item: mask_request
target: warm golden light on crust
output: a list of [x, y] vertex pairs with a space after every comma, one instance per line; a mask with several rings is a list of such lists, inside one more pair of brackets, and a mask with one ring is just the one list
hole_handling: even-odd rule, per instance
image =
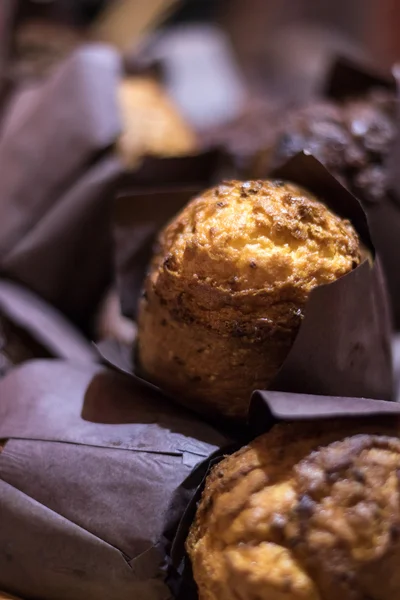
[[396, 566], [400, 558], [400, 500], [398, 478], [400, 463], [400, 443], [396, 436], [396, 426], [391, 427], [362, 422], [340, 422], [280, 425], [214, 467], [208, 479], [187, 544], [201, 600], [359, 600], [370, 598], [392, 600], [400, 595], [400, 575]]
[[196, 151], [196, 140], [193, 132], [181, 116], [159, 83], [150, 77], [140, 76], [123, 79], [118, 90], [123, 129], [118, 145], [121, 156], [128, 167], [134, 167], [143, 155], [149, 155], [161, 157], [178, 156], [192, 153]]
[[142, 367], [150, 377], [167, 389], [182, 396], [182, 400], [209, 411], [244, 418], [252, 390], [266, 387], [277, 372], [288, 352], [298, 330], [309, 293], [315, 286], [331, 282], [352, 270], [360, 261], [360, 247], [357, 235], [349, 222], [336, 216], [307, 191], [288, 183], [267, 181], [240, 182], [231, 181], [209, 190], [191, 202], [166, 228], [160, 236], [158, 249], [146, 282], [146, 295], [141, 304], [139, 319], [139, 358]]

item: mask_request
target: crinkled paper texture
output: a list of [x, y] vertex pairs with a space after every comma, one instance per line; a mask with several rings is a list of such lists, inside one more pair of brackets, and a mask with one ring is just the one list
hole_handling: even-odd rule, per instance
[[0, 135], [0, 173], [1, 183], [0, 218], [0, 271], [26, 285], [78, 321], [84, 321], [98, 299], [111, 275], [110, 245], [111, 239], [106, 228], [109, 221], [108, 209], [112, 187], [123, 172], [123, 167], [111, 152], [121, 127], [117, 101], [117, 87], [121, 74], [121, 61], [116, 52], [106, 46], [92, 44], [84, 47], [73, 54], [47, 79], [33, 87], [23, 88], [16, 92], [8, 108]]
[[0, 588], [22, 597], [34, 597], [43, 600], [126, 600], [165, 600], [170, 597], [164, 582], [165, 569], [162, 543], [179, 519], [189, 496], [183, 488], [177, 497], [175, 492], [196, 465], [228, 441], [225, 437], [190, 413], [165, 402], [158, 394], [136, 386], [128, 379], [95, 365], [74, 365], [60, 361], [33, 361], [15, 369], [0, 382], [0, 439], [7, 440], [0, 457]]
[[[21, 331], [21, 339], [16, 343], [26, 344], [29, 352], [35, 353], [36, 349], [40, 353], [35, 357], [47, 356], [85, 363], [91, 363], [96, 362], [97, 356], [90, 342], [70, 323], [58, 311], [23, 287], [9, 281], [0, 279], [0, 319], [5, 318], [15, 330], [15, 335], [18, 339]], [[5, 345], [0, 348], [0, 355], [4, 352], [6, 358], [8, 341], [7, 337], [1, 342]], [[22, 361], [26, 352], [22, 352], [21, 359], [14, 357], [18, 363]], [[12, 366], [6, 361], [5, 370]], [[3, 370], [0, 366], [0, 373], [3, 374]]]

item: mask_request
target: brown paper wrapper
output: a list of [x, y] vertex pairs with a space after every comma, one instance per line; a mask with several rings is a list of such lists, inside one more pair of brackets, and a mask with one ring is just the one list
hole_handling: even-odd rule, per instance
[[167, 158], [145, 157], [139, 169], [120, 178], [119, 189], [114, 205], [114, 237], [116, 281], [120, 296], [123, 314], [131, 318], [135, 315], [145, 273], [152, 254], [152, 248], [156, 234], [188, 201], [203, 189], [215, 183], [224, 174], [229, 174], [232, 166], [226, 154], [216, 148], [193, 156]]
[[190, 496], [190, 491], [174, 496], [177, 489], [189, 476], [194, 467], [227, 442], [225, 436], [203, 423], [190, 412], [162, 402], [157, 394], [135, 385], [128, 379], [95, 365], [73, 365], [60, 361], [34, 361], [16, 369], [0, 382], [0, 439], [7, 440], [0, 455], [0, 588], [18, 596], [48, 600], [125, 600], [164, 600], [169, 597], [165, 582], [165, 557], [162, 543], [169, 539]]
[[21, 90], [15, 97], [7, 113], [3, 134], [0, 138], [0, 176], [2, 180], [2, 200], [0, 204], [0, 270], [9, 277], [23, 283], [67, 314], [77, 324], [88, 331], [97, 306], [112, 277], [112, 257], [108, 210], [115, 187], [119, 182], [123, 189], [151, 189], [178, 184], [203, 185], [222, 155], [219, 151], [211, 151], [191, 156], [166, 158], [145, 157], [134, 171], [127, 173], [112, 150], [121, 128], [117, 91], [122, 71], [122, 60], [113, 50], [100, 45], [89, 45], [76, 52], [49, 78], [42, 83]]
[[[366, 199], [360, 198], [363, 202], [367, 214], [373, 241], [381, 258], [390, 296], [392, 301], [392, 308], [396, 329], [400, 328], [400, 272], [398, 266], [400, 259], [400, 253], [398, 241], [400, 234], [400, 179], [398, 173], [398, 157], [400, 153], [400, 108], [399, 113], [398, 131], [394, 141], [392, 151], [388, 157], [385, 166], [389, 188], [383, 201], [371, 203]], [[334, 65], [326, 87], [326, 96], [339, 101], [351, 97], [363, 96], [375, 88], [381, 88], [397, 92], [398, 98], [400, 89], [397, 69], [393, 68], [393, 76], [384, 76], [369, 69], [342, 58]]]
[[[307, 304], [304, 319], [292, 348], [270, 388], [275, 390], [326, 395], [369, 397], [390, 400], [393, 396], [389, 314], [387, 299], [378, 260], [371, 258], [337, 281], [313, 290]], [[322, 199], [331, 210], [343, 217], [351, 220], [365, 246], [373, 258], [374, 249], [370, 240], [367, 220], [359, 202], [312, 156], [301, 153], [276, 172], [275, 176], [302, 185]], [[149, 231], [153, 234], [162, 224], [155, 215], [162, 215], [165, 206], [173, 206], [173, 199], [168, 195], [157, 195], [150, 202], [143, 196], [137, 197], [134, 204], [131, 197], [120, 198], [118, 223], [126, 239], [139, 240], [145, 238]], [[124, 246], [122, 237], [116, 240], [117, 254], [121, 259], [117, 264], [123, 306], [128, 316], [134, 314], [134, 305], [150, 248], [146, 257], [141, 252], [145, 246], [140, 240], [140, 248]], [[106, 342], [100, 345], [100, 353], [107, 363], [140, 380], [142, 375], [134, 361], [134, 351], [115, 342]], [[189, 197], [189, 191], [186, 197], [175, 195], [175, 209]]]
[[234, 168], [230, 161], [230, 157], [222, 150], [218, 148], [212, 148], [203, 152], [191, 155], [175, 157], [166, 157], [144, 156], [137, 169], [128, 172], [120, 179], [119, 190], [121, 195], [135, 194], [142, 190], [157, 191], [172, 187], [198, 186], [203, 187], [215, 182], [224, 176], [229, 176]]
[[[398, 172], [398, 157], [400, 153], [400, 119], [399, 126], [392, 150], [383, 166], [386, 174], [388, 188], [387, 192], [379, 202], [360, 196], [365, 211], [367, 215], [372, 238], [381, 260], [391, 300], [393, 314], [396, 328], [400, 329], [400, 271], [398, 267], [400, 259], [400, 251], [398, 241], [400, 233], [400, 180]], [[375, 72], [366, 66], [361, 65], [345, 58], [338, 58], [333, 65], [322, 92], [325, 98], [340, 102], [350, 98], [355, 98], [364, 96], [374, 89], [378, 88], [399, 93], [398, 71], [395, 67], [392, 76]]]
[[57, 310], [24, 288], [9, 281], [0, 280], [0, 375], [3, 375], [14, 366], [32, 358], [60, 358], [84, 364], [96, 362], [97, 356], [92, 346], [73, 325], [68, 322]]
[[[357, 420], [358, 419], [396, 419], [400, 422], [400, 404], [363, 398], [303, 395], [280, 392], [258, 391], [253, 394], [249, 415], [249, 423], [252, 437], [268, 432], [277, 422], [330, 420], [340, 418]], [[169, 568], [168, 582], [176, 600], [199, 600], [196, 585], [193, 579], [190, 560], [185, 551], [185, 543], [189, 530], [194, 519], [198, 503], [201, 497], [206, 477], [212, 466], [222, 459], [228, 453], [236, 451], [238, 447], [232, 447], [229, 451], [221, 452], [208, 461], [208, 469], [204, 463], [202, 470], [198, 470], [197, 477], [192, 476], [190, 483], [192, 491], [192, 497], [179, 524], [168, 558]], [[188, 486], [184, 485], [185, 492]]]
[[169, 190], [128, 194], [123, 194], [117, 198], [115, 206], [115, 261], [117, 286], [120, 294], [122, 313], [131, 318], [135, 316], [143, 282], [147, 268], [152, 255], [152, 250], [156, 234], [160, 228], [194, 196], [201, 191], [201, 186], [179, 189], [172, 188]]
[[323, 95], [334, 100], [341, 101], [347, 98], [361, 96], [373, 88], [383, 88], [389, 90], [396, 91], [396, 86], [393, 78], [372, 69], [367, 65], [364, 65], [349, 58], [342, 56], [335, 60], [324, 84]]
[[109, 152], [119, 133], [120, 127], [116, 93], [121, 68], [119, 56], [106, 46], [89, 45], [76, 52], [49, 78], [32, 89], [21, 89], [10, 104], [0, 137], [0, 175], [2, 183], [2, 196], [0, 204], [0, 268], [2, 272], [26, 285], [65, 312], [80, 324], [84, 323], [110, 277], [111, 267], [109, 256], [111, 241], [106, 229], [108, 221], [107, 203], [110, 199], [110, 188], [122, 173], [122, 166]]
[[[376, 257], [373, 261], [366, 260], [350, 273], [329, 285], [313, 289], [307, 304], [305, 317], [291, 351], [271, 387], [275, 390], [328, 395], [368, 397], [390, 400], [393, 396], [393, 382], [390, 337], [391, 332], [388, 301], [379, 261]], [[333, 212], [351, 221], [365, 246], [374, 255], [374, 249], [371, 242], [366, 216], [359, 202], [312, 156], [301, 153], [272, 174], [307, 188], [323, 201]]]

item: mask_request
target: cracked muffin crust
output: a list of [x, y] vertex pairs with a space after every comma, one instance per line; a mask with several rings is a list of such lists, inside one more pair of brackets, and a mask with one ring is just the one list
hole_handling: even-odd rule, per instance
[[209, 475], [186, 545], [199, 591], [199, 600], [339, 600], [392, 600], [400, 595], [400, 490], [399, 486], [400, 446], [397, 424], [347, 421], [281, 424], [215, 466]]
[[360, 244], [356, 233], [350, 223], [334, 214], [306, 190], [283, 181], [230, 181], [208, 190], [188, 204], [161, 233], [140, 304], [138, 319], [138, 362], [147, 377], [168, 391], [178, 395], [181, 401], [198, 410], [238, 418], [246, 418], [251, 392], [256, 389], [265, 389], [274, 377], [289, 351], [300, 325], [309, 293], [315, 286], [331, 282], [352, 270], [360, 261]]

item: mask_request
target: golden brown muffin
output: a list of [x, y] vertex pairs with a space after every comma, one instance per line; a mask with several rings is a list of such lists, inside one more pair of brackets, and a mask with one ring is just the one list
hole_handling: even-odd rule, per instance
[[149, 155], [164, 157], [184, 155], [196, 152], [196, 139], [193, 132], [183, 119], [166, 93], [158, 82], [150, 77], [144, 76], [136, 76], [123, 79], [119, 88], [119, 101], [123, 126], [123, 131], [118, 144], [120, 153], [127, 167], [134, 167], [142, 156]]
[[360, 261], [360, 245], [357, 235], [349, 222], [338, 217], [307, 191], [291, 184], [278, 181], [231, 181], [209, 190], [189, 203], [161, 234], [158, 248], [145, 283], [145, 293], [139, 307], [138, 328], [138, 361], [146, 376], [196, 409], [237, 418], [246, 417], [250, 395], [253, 390], [267, 388], [288, 354], [302, 320], [305, 305], [310, 292], [315, 286], [331, 282], [353, 269]]
[[392, 425], [350, 420], [324, 423], [281, 424], [215, 466], [208, 478], [186, 546], [190, 557], [201, 600], [393, 600], [400, 597], [400, 497], [399, 493], [400, 445], [396, 421]]

